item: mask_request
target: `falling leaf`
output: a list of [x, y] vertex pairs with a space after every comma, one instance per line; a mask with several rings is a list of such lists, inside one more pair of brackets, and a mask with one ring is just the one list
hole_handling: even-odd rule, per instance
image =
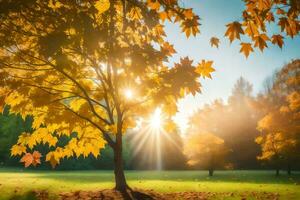
[[242, 28], [242, 25], [238, 22], [236, 21], [232, 23], [225, 25], [228, 27], [226, 32], [225, 35], [225, 36], [229, 37], [230, 42], [231, 42], [235, 39], [240, 39], [240, 34], [244, 34], [244, 32]]
[[208, 61], [202, 60], [202, 62], [198, 64], [198, 66], [196, 68], [196, 72], [198, 73], [205, 78], [205, 77], [212, 78], [211, 75], [211, 73], [215, 71], [216, 70], [212, 67], [213, 61]]
[[283, 39], [285, 38], [281, 35], [279, 34], [277, 35], [273, 35], [272, 38], [272, 42], [273, 44], [277, 44], [281, 49], [284, 43]]
[[244, 54], [246, 57], [247, 59], [249, 55], [249, 53], [254, 51], [252, 47], [251, 43], [242, 43], [240, 44], [241, 46], [240, 52]]
[[220, 40], [216, 37], [212, 37], [210, 40], [211, 47], [216, 46], [218, 49], [219, 45]]

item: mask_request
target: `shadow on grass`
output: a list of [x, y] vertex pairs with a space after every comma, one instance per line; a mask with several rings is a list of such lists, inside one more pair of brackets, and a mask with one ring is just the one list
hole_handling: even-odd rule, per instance
[[15, 194], [10, 197], [9, 200], [48, 200], [50, 199], [47, 191], [43, 190], [37, 191], [32, 191], [34, 190], [30, 191], [20, 194]]
[[30, 192], [26, 192], [25, 194], [16, 194], [10, 197], [9, 200], [37, 200], [36, 193], [32, 191], [28, 191]]
[[[126, 176], [128, 181], [156, 181], [154, 180], [163, 181], [178, 181], [182, 182], [186, 181], [205, 182], [234, 182], [238, 183], [242, 182], [244, 183], [279, 184], [291, 184], [300, 183], [300, 173], [298, 172], [289, 176], [285, 174], [276, 177], [273, 171], [216, 171], [213, 177], [209, 177], [206, 171], [127, 171]], [[98, 171], [92, 173], [86, 172], [54, 173], [44, 173], [39, 175], [38, 178], [52, 179], [55, 180], [72, 182], [85, 183], [93, 183], [110, 182], [114, 182], [114, 177], [112, 172], [110, 173]]]

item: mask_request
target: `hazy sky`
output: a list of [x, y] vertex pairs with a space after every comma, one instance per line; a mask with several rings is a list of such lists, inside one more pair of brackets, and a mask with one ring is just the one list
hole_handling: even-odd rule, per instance
[[[192, 7], [196, 13], [200, 16], [202, 25], [200, 27], [201, 34], [196, 37], [191, 37], [187, 40], [185, 35], [181, 32], [178, 25], [170, 24], [166, 25], [168, 40], [174, 44], [177, 53], [171, 61], [179, 62], [180, 57], [188, 56], [196, 61], [200, 61], [202, 59], [213, 60], [216, 71], [211, 79], [202, 80], [202, 93], [195, 96], [188, 96], [178, 102], [179, 107], [179, 111], [175, 118], [181, 128], [186, 127], [187, 119], [190, 114], [205, 103], [209, 103], [218, 98], [221, 98], [226, 101], [231, 92], [233, 86], [237, 79], [242, 76], [253, 84], [254, 93], [259, 92], [262, 88], [262, 84], [267, 77], [271, 76], [274, 71], [281, 67], [292, 59], [300, 58], [300, 36], [293, 39], [285, 39], [285, 44], [282, 50], [278, 47], [272, 45], [263, 52], [257, 51], [253, 53], [246, 60], [245, 56], [239, 53], [240, 45], [240, 41], [235, 41], [230, 45], [229, 40], [223, 36], [226, 30], [225, 25], [233, 21], [241, 19], [241, 14], [244, 7], [242, 0], [184, 0], [183, 3], [186, 7]], [[209, 41], [212, 36], [217, 36], [220, 40], [220, 44], [219, 49], [210, 47]], [[271, 32], [278, 33], [277, 28], [271, 28]]]

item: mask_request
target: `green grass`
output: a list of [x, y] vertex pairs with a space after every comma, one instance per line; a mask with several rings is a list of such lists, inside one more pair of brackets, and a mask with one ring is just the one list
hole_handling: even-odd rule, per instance
[[[213, 177], [208, 177], [206, 171], [127, 171], [126, 175], [129, 185], [134, 188], [148, 189], [152, 189], [159, 192], [181, 192], [185, 191], [222, 192], [232, 192], [237, 194], [241, 194], [247, 192], [254, 192], [261, 193], [265, 192], [280, 193], [280, 199], [295, 200], [300, 199], [300, 173], [295, 173], [290, 176], [283, 174], [278, 177], [275, 176], [273, 171], [217, 171]], [[114, 184], [114, 179], [112, 171], [69, 171], [65, 172], [49, 171], [28, 171], [5, 169], [0, 169], [0, 199], [8, 199], [13, 195], [21, 195], [32, 190], [47, 190], [54, 196], [61, 192], [81, 190], [85, 190], [89, 191], [113, 188]], [[236, 197], [234, 198], [241, 199]]]

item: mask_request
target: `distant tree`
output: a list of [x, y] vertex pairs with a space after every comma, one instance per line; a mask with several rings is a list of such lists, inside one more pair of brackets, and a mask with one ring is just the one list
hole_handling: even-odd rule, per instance
[[261, 134], [255, 141], [262, 146], [262, 154], [258, 158], [261, 160], [266, 160], [274, 163], [276, 170], [276, 174], [278, 175], [282, 164], [286, 165], [287, 167], [288, 174], [291, 174], [292, 166], [300, 162], [300, 126], [299, 128], [300, 120], [300, 60], [295, 60], [284, 66], [278, 73], [277, 71], [271, 90], [263, 96], [260, 97], [261, 109], [265, 111], [265, 116], [258, 122], [258, 130], [260, 130]]
[[228, 164], [226, 161], [226, 157], [229, 151], [224, 142], [224, 140], [210, 133], [193, 133], [188, 135], [185, 141], [184, 146], [184, 153], [187, 157], [188, 161], [188, 164], [197, 168], [205, 169], [209, 171], [209, 176], [213, 176], [214, 171], [219, 168], [224, 168]]
[[218, 137], [223, 139], [232, 152], [228, 155], [228, 159], [236, 169], [246, 169], [259, 167], [259, 163], [257, 162], [256, 157], [259, 153], [259, 145], [255, 144], [255, 139], [259, 134], [255, 127], [260, 116], [260, 112], [256, 110], [253, 104], [255, 99], [252, 95], [252, 85], [242, 77], [237, 80], [234, 86], [231, 94], [228, 99], [228, 105], [219, 100], [217, 100], [210, 104], [205, 106], [197, 111], [190, 119], [190, 127], [187, 132], [213, 132]]

